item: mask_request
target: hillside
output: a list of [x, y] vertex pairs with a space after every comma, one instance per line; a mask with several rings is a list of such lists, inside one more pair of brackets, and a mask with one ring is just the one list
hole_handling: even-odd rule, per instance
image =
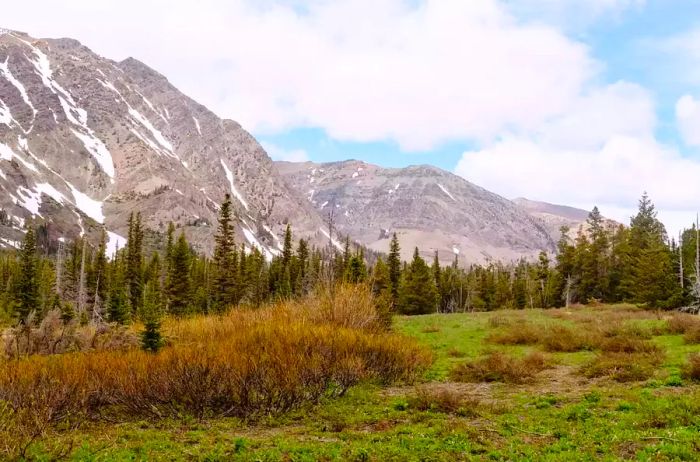
[[462, 263], [483, 262], [491, 260], [508, 260], [534, 256], [542, 250], [554, 251], [554, 242], [542, 224], [512, 202], [471, 183], [456, 175], [431, 166], [416, 166], [400, 169], [383, 168], [362, 162], [352, 160], [325, 164], [277, 162], [278, 169], [299, 194], [305, 195], [306, 199], [325, 220], [332, 213], [337, 230], [374, 250], [387, 251], [391, 234], [396, 232], [402, 244], [403, 257], [409, 259], [415, 246], [419, 246], [425, 257], [431, 257], [437, 250], [443, 262], [451, 262], [457, 253]]

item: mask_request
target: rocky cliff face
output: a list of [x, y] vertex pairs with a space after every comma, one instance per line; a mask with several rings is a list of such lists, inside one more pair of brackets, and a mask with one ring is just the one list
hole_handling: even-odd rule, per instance
[[399, 169], [387, 169], [357, 161], [348, 161], [324, 164], [277, 162], [279, 170], [292, 186], [312, 204], [325, 220], [332, 214], [338, 231], [375, 250], [387, 252], [391, 233], [396, 232], [402, 244], [404, 257], [409, 259], [416, 245], [430, 258], [437, 250], [442, 261], [451, 262], [457, 253], [463, 263], [493, 260], [512, 260], [521, 257], [533, 257], [542, 250], [554, 252], [554, 242], [542, 223], [508, 200], [470, 183], [462, 178], [434, 167], [418, 166]]
[[135, 59], [114, 62], [99, 56], [73, 39], [36, 39], [19, 32], [0, 30], [0, 210], [0, 245], [13, 246], [20, 240], [22, 224], [29, 218], [51, 222], [57, 234], [73, 237], [83, 233], [96, 233], [103, 225], [109, 230], [113, 246], [125, 234], [127, 218], [132, 211], [141, 211], [146, 227], [163, 232], [170, 220], [183, 228], [199, 249], [210, 250], [215, 229], [218, 206], [227, 192], [232, 195], [238, 219], [239, 242], [260, 247], [269, 256], [278, 251], [281, 233], [287, 221], [293, 223], [298, 233], [323, 240], [322, 223], [307, 200], [289, 188], [257, 141], [234, 121], [223, 120], [173, 87], [166, 78]]

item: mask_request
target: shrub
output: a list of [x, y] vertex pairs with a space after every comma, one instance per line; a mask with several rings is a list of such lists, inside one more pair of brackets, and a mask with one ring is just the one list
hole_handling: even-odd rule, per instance
[[700, 324], [694, 325], [688, 328], [685, 333], [684, 337], [684, 341], [689, 344], [700, 344]]
[[447, 353], [449, 357], [457, 358], [461, 358], [465, 356], [464, 352], [454, 347], [451, 347], [447, 352]]
[[694, 353], [689, 356], [687, 362], [682, 369], [682, 378], [689, 380], [696, 382], [700, 382], [700, 353]]
[[670, 334], [682, 335], [687, 333], [691, 330], [700, 329], [700, 317], [685, 313], [675, 313], [667, 322], [667, 327]]
[[622, 335], [602, 340], [599, 348], [605, 352], [630, 353], [656, 353], [661, 351], [659, 346], [649, 341], [626, 335]]
[[542, 336], [542, 328], [539, 328], [530, 324], [524, 324], [522, 325], [512, 326], [502, 332], [496, 333], [492, 333], [487, 339], [488, 342], [504, 345], [532, 345], [538, 343], [538, 342]]
[[532, 380], [540, 372], [549, 367], [549, 360], [545, 355], [539, 352], [534, 352], [520, 359], [508, 356], [500, 352], [492, 352], [485, 357], [456, 366], [451, 373], [451, 378], [456, 381], [469, 382], [490, 382], [523, 383]]
[[506, 316], [500, 315], [493, 315], [495, 316], [491, 316], [488, 320], [488, 323], [489, 327], [494, 328], [502, 327], [511, 325], [512, 321], [508, 318]]
[[647, 380], [653, 376], [656, 368], [663, 360], [663, 354], [659, 351], [647, 353], [604, 352], [599, 354], [582, 368], [582, 374], [589, 378], [594, 378], [607, 377], [619, 382], [630, 382]]
[[38, 325], [20, 326], [13, 328], [6, 329], [3, 335], [4, 355], [9, 358], [17, 358], [23, 356], [56, 354], [79, 351], [102, 350], [125, 350], [137, 346], [139, 342], [137, 335], [126, 327], [99, 322], [90, 323], [83, 326], [76, 319], [64, 321], [60, 310], [51, 310]]
[[409, 400], [409, 407], [422, 411], [433, 411], [450, 414], [456, 414], [462, 416], [474, 416], [478, 415], [478, 409], [480, 405], [480, 401], [476, 398], [467, 396], [463, 393], [455, 390], [444, 387], [437, 389], [428, 388], [429, 387], [417, 387], [415, 393]]
[[[301, 302], [289, 302], [254, 311], [238, 310], [224, 316], [164, 321], [172, 344], [157, 353], [148, 353], [136, 348], [126, 351], [95, 351], [49, 356], [40, 356], [0, 362], [0, 400], [15, 417], [10, 426], [25, 428], [27, 434], [42, 434], [46, 428], [89, 419], [108, 418], [112, 421], [190, 416], [201, 418], [213, 416], [234, 416], [244, 418], [286, 411], [305, 403], [318, 401], [321, 397], [341, 395], [360, 380], [370, 379], [385, 383], [401, 381], [411, 382], [429, 366], [432, 358], [429, 352], [412, 339], [385, 332], [374, 324], [375, 315], [367, 311], [363, 316], [325, 305], [327, 301], [311, 307]], [[356, 302], [364, 299], [358, 293], [339, 292], [336, 296], [337, 305], [350, 306], [349, 296]], [[328, 318], [313, 309], [323, 309]], [[21, 416], [32, 416], [22, 423]]]
[[597, 343], [597, 339], [593, 334], [581, 332], [565, 326], [553, 326], [546, 330], [541, 340], [541, 344], [546, 351], [553, 352], [571, 352], [593, 350]]

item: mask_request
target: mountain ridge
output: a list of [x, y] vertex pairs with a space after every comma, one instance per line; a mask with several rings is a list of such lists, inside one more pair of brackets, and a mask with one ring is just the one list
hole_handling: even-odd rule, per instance
[[300, 235], [321, 239], [322, 223], [277, 173], [272, 162], [258, 142], [235, 121], [220, 118], [205, 107], [180, 92], [161, 74], [133, 57], [117, 62], [98, 56], [75, 39], [35, 39], [25, 34], [8, 31], [0, 35], [0, 139], [0, 189], [6, 192], [0, 198], [0, 207], [8, 217], [1, 226], [4, 239], [14, 244], [21, 239], [21, 230], [26, 220], [32, 218], [50, 222], [58, 235], [73, 237], [83, 234], [95, 235], [103, 224], [122, 245], [128, 216], [133, 211], [141, 211], [147, 228], [163, 232], [169, 221], [174, 221], [200, 250], [211, 250], [211, 238], [215, 231], [217, 211], [225, 193], [230, 193], [236, 205], [238, 240], [250, 247], [259, 247], [269, 258], [279, 250], [281, 234], [287, 223], [294, 222]]
[[396, 231], [402, 243], [404, 258], [409, 258], [414, 246], [419, 246], [426, 257], [437, 251], [442, 261], [451, 261], [457, 253], [464, 263], [471, 263], [534, 257], [541, 251], [554, 252], [554, 242], [541, 224], [510, 201], [445, 170], [429, 165], [420, 165], [401, 168], [386, 168], [356, 160], [348, 160], [320, 164], [309, 162], [302, 163], [276, 162], [279, 172], [323, 215], [329, 213], [328, 205], [338, 212], [335, 217], [339, 231], [374, 250], [387, 251], [389, 234]]

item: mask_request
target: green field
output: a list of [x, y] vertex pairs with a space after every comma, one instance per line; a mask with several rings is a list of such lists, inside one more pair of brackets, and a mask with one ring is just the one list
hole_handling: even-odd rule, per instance
[[[700, 345], [686, 342], [683, 335], [669, 333], [664, 314], [635, 311], [628, 307], [604, 307], [573, 310], [521, 311], [403, 317], [395, 319], [395, 330], [416, 338], [434, 352], [434, 364], [420, 383], [390, 388], [368, 383], [352, 389], [345, 396], [280, 416], [267, 416], [248, 422], [233, 419], [133, 422], [126, 424], [92, 424], [75, 432], [59, 433], [32, 448], [32, 455], [67, 453], [67, 460], [181, 460], [304, 461], [329, 460], [372, 461], [541, 460], [698, 460], [700, 456], [700, 385], [682, 377], [682, 369], [690, 353], [700, 351]], [[620, 383], [609, 377], [589, 378], [582, 374], [583, 367], [599, 354], [595, 349], [567, 353], [551, 352], [548, 357], [549, 367], [523, 383], [466, 383], [449, 381], [452, 368], [496, 350], [519, 358], [543, 347], [539, 345], [500, 345], [486, 339], [491, 335], [523, 329], [527, 326], [569, 326], [580, 332], [615, 325], [632, 329], [663, 349], [663, 361], [654, 366], [651, 378]]]

